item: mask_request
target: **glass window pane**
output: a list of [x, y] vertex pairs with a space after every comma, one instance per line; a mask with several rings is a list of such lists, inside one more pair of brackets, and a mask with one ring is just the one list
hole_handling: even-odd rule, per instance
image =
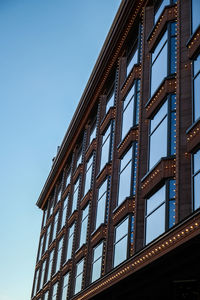
[[200, 70], [200, 54], [194, 62], [194, 78]]
[[82, 285], [82, 278], [83, 274], [81, 274], [76, 278], [75, 287], [75, 294], [81, 291]]
[[158, 20], [163, 10], [166, 5], [169, 5], [170, 1], [171, 0], [165, 0], [161, 1], [161, 2], [155, 14], [154, 21], [155, 24]]
[[100, 257], [93, 265], [92, 275], [92, 279], [91, 281], [93, 282], [99, 278], [100, 278], [101, 274], [102, 259]]
[[166, 190], [166, 186], [165, 185], [160, 189], [153, 195], [147, 200], [147, 215], [149, 214], [164, 201], [165, 201]]
[[162, 157], [166, 157], [167, 155], [167, 117], [166, 117], [159, 126], [150, 137], [150, 154], [149, 169], [151, 169]]
[[118, 198], [118, 205], [120, 205], [125, 199], [125, 198], [130, 196], [131, 180], [131, 168], [132, 164], [130, 162], [128, 165], [123, 171], [120, 175], [119, 185]]
[[128, 93], [123, 102], [123, 108], [127, 108], [126, 107], [130, 100], [134, 95], [135, 91], [135, 81], [133, 85], [131, 88]]
[[194, 210], [198, 209], [200, 206], [200, 173], [198, 173], [194, 178]]
[[200, 150], [198, 150], [194, 155], [193, 157], [194, 161], [194, 173], [195, 173], [200, 170]]
[[152, 63], [153, 63], [161, 49], [167, 40], [167, 31], [166, 31], [158, 44], [155, 49], [153, 53], [152, 54]]
[[100, 257], [102, 256], [103, 247], [103, 243], [99, 244], [94, 250], [93, 259], [93, 261], [95, 261]]
[[163, 80], [167, 75], [167, 42], [157, 58], [156, 59], [152, 66], [151, 73], [151, 94], [152, 96]]
[[134, 65], [138, 63], [138, 49], [136, 49], [129, 63], [128, 62], [127, 71], [127, 76], [128, 76], [132, 69]]
[[194, 83], [194, 117], [196, 121], [200, 116], [200, 74], [195, 78]]
[[104, 144], [103, 143], [101, 154], [101, 164], [100, 169], [101, 171], [107, 162], [108, 164], [109, 156], [110, 142], [110, 138], [108, 138]]
[[128, 234], [128, 224], [129, 220], [127, 217], [121, 224], [116, 227], [115, 236], [115, 240], [116, 242], [120, 240], [123, 236]]
[[99, 200], [102, 196], [107, 190], [107, 180], [105, 180], [101, 186], [100, 186], [98, 194], [98, 195]]
[[192, 32], [193, 34], [199, 25], [200, 23], [199, 13], [200, 11], [200, 1], [198, 0], [192, 0]]
[[128, 132], [129, 130], [133, 125], [133, 97], [132, 100], [131, 100], [126, 108], [123, 113], [122, 128], [122, 137], [121, 139], [123, 140], [125, 136]]
[[107, 102], [106, 107], [106, 115], [108, 111], [109, 111], [110, 107], [114, 106], [114, 91]]
[[158, 111], [154, 117], [151, 121], [151, 134], [154, 130], [156, 126], [157, 128], [157, 126], [164, 117], [165, 116], [167, 115], [167, 107], [168, 109], [167, 100], [161, 107]]
[[162, 205], [162, 206], [157, 209], [157, 210], [147, 217], [146, 222], [146, 244], [147, 244], [163, 233], [165, 230], [165, 204]]
[[121, 172], [132, 158], [132, 147], [131, 147], [124, 156], [121, 160], [120, 165], [120, 172]]
[[114, 267], [118, 265], [122, 262], [127, 259], [127, 236], [126, 236], [115, 245], [114, 260]]
[[77, 275], [78, 275], [83, 272], [83, 270], [84, 260], [80, 261], [77, 265]]
[[103, 223], [105, 222], [105, 212], [106, 198], [106, 194], [98, 201], [97, 208], [96, 223], [96, 229]]

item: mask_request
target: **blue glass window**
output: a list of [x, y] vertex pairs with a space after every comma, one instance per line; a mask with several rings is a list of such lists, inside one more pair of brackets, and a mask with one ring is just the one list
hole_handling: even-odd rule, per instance
[[136, 189], [136, 179], [137, 159], [137, 146], [138, 148], [137, 142], [134, 142], [130, 149], [129, 149], [123, 157], [120, 162], [119, 182], [118, 197], [118, 202], [117, 204], [118, 206], [128, 197], [135, 195]]
[[146, 204], [146, 230], [145, 243], [147, 244], [149, 243], [162, 234], [169, 228], [175, 225], [175, 180], [170, 180], [165, 183], [165, 185], [161, 188], [149, 198], [147, 199]]
[[94, 139], [96, 138], [96, 123], [95, 121], [91, 127], [90, 131], [89, 144], [90, 146], [90, 144], [93, 140]]
[[54, 218], [54, 225], [52, 231], [52, 237], [51, 241], [55, 241], [54, 240], [56, 236], [58, 225], [59, 210], [58, 210]]
[[100, 243], [100, 244], [96, 246], [93, 250], [93, 254], [92, 269], [92, 273], [91, 282], [93, 282], [101, 277], [102, 262], [103, 248], [103, 242]]
[[90, 189], [91, 189], [92, 183], [93, 168], [94, 154], [95, 153], [93, 153], [88, 160], [86, 164], [85, 179], [85, 183], [83, 196], [85, 196]]
[[105, 132], [102, 136], [102, 140], [101, 155], [100, 171], [104, 168], [105, 164], [111, 161], [112, 160], [112, 156], [113, 140], [114, 122], [115, 121], [111, 121], [109, 126], [107, 128]]
[[57, 296], [58, 286], [58, 282], [57, 282], [53, 285], [52, 290], [52, 300], [56, 300]]
[[86, 243], [87, 235], [88, 222], [89, 212], [89, 203], [82, 211], [82, 219], [81, 223], [80, 240], [79, 247], [80, 247], [84, 244]]
[[63, 239], [64, 241], [63, 236], [59, 241], [57, 250], [57, 254], [56, 265], [55, 272], [59, 271], [61, 262], [61, 258], [63, 243]]
[[80, 178], [78, 178], [75, 183], [74, 186], [74, 188], [72, 200], [72, 204], [71, 215], [77, 208], [78, 200], [79, 192], [79, 188]]
[[76, 294], [81, 291], [82, 287], [83, 274], [84, 260], [85, 259], [81, 260], [81, 261], [77, 263], [76, 268], [75, 284], [75, 287], [74, 294]]
[[168, 98], [158, 111], [151, 120], [150, 125], [149, 148], [149, 169], [152, 169], [156, 164], [162, 157], [166, 157], [171, 155], [175, 155], [176, 151], [176, 109], [175, 111], [176, 105], [176, 96], [171, 94]]
[[105, 223], [106, 214], [106, 210], [108, 194], [108, 179], [106, 179], [99, 188], [98, 191], [97, 207], [96, 218], [96, 224], [95, 229], [96, 229], [103, 223]]
[[160, 85], [163, 80], [168, 76], [174, 74], [176, 71], [176, 23], [169, 23], [167, 27], [167, 29], [159, 42], [154, 50], [152, 54], [151, 75], [151, 96], [153, 95]]
[[192, 33], [194, 33], [200, 24], [200, 19], [199, 15], [200, 9], [200, 1], [198, 0], [191, 0], [192, 8]]
[[200, 56], [199, 54], [197, 58], [193, 63], [193, 120], [196, 121], [199, 117], [200, 119]]
[[113, 92], [109, 95], [106, 105], [106, 114], [107, 114], [110, 108], [114, 106], [114, 100], [115, 94], [114, 96], [114, 91], [111, 91]]
[[127, 217], [126, 219], [122, 221], [119, 225], [116, 226], [115, 231], [114, 253], [114, 267], [115, 267], [125, 260], [127, 259], [128, 247], [128, 236], [129, 222], [129, 218]]
[[66, 300], [68, 295], [69, 278], [69, 277], [69, 272], [65, 274], [63, 278], [62, 287], [62, 293], [61, 300]]
[[123, 102], [122, 122], [122, 127], [121, 140], [123, 140], [130, 129], [132, 127], [138, 124], [139, 118], [139, 110], [140, 90], [140, 80], [135, 80], [134, 84], [133, 85], [129, 91]]
[[62, 212], [61, 227], [60, 226], [61, 230], [65, 224], [67, 212], [68, 204], [69, 197], [69, 193], [68, 193], [63, 202]]
[[47, 276], [47, 283], [50, 279], [52, 274], [53, 268], [53, 262], [55, 249], [53, 249], [50, 253], [48, 264], [48, 268], [46, 269], [48, 269]]
[[48, 300], [49, 292], [48, 290], [47, 292], [45, 292], [43, 300]]
[[200, 206], [200, 150], [199, 150], [194, 154], [193, 155], [193, 170], [192, 174], [193, 182], [193, 210], [195, 210], [199, 208]]
[[66, 173], [65, 186], [66, 187], [70, 184], [71, 174], [71, 166], [69, 166]]
[[68, 237], [68, 241], [66, 255], [66, 261], [70, 259], [72, 255], [72, 251], [73, 241], [74, 236], [75, 224], [73, 224], [69, 229]]
[[38, 256], [37, 261], [40, 260], [41, 257], [44, 251], [43, 252], [44, 238], [44, 233], [43, 236], [41, 238], [38, 252]]

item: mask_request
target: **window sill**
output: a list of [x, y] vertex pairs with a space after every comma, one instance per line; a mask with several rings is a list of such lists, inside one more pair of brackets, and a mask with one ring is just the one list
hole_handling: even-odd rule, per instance
[[105, 239], [107, 235], [107, 226], [106, 224], [102, 224], [92, 233], [91, 240], [91, 246], [93, 247], [98, 244], [101, 240]]
[[112, 216], [114, 226], [116, 226], [121, 220], [125, 218], [128, 214], [136, 212], [135, 211], [135, 198], [134, 196], [132, 197], [127, 197], [119, 206], [114, 209], [113, 214], [113, 218]]
[[134, 80], [137, 79], [141, 79], [141, 64], [137, 63], [139, 64], [135, 64], [132, 69], [128, 76], [123, 83], [121, 87], [121, 91], [120, 100], [124, 100], [123, 99], [126, 95], [128, 91], [132, 85]]
[[80, 248], [76, 250], [75, 255], [75, 261], [77, 262], [85, 256], [86, 256], [87, 252], [87, 247], [86, 243], [84, 244], [80, 247]]
[[187, 151], [191, 153], [192, 152], [200, 145], [200, 118], [194, 123], [193, 123], [191, 127], [186, 131], [187, 137]]
[[71, 215], [67, 221], [67, 226], [71, 227], [70, 226], [74, 223], [74, 221], [78, 219], [78, 210], [75, 210]]
[[92, 191], [91, 188], [81, 200], [80, 204], [80, 208], [83, 209], [86, 205], [92, 198]]
[[116, 108], [115, 107], [111, 107], [106, 115], [103, 120], [100, 126], [100, 134], [102, 135], [108, 125], [112, 119], [115, 119], [116, 112]]
[[82, 173], [83, 169], [83, 164], [79, 164], [79, 165], [74, 174], [73, 175], [73, 183], [77, 180], [78, 176]]
[[104, 167], [99, 173], [96, 178], [96, 182], [97, 186], [98, 187], [101, 183], [107, 176], [111, 175], [112, 171], [112, 165], [111, 163], [107, 163]]
[[85, 157], [85, 161], [87, 161], [91, 155], [93, 151], [97, 150], [96, 149], [96, 144], [97, 146], [96, 139], [97, 138], [93, 139], [90, 145], [89, 146], [86, 151]]
[[186, 45], [188, 49], [188, 55], [190, 59], [194, 59], [198, 52], [199, 52], [200, 48], [200, 24], [199, 26], [190, 38]]
[[131, 142], [139, 140], [138, 139], [138, 133], [139, 133], [138, 129], [138, 125], [135, 126], [131, 128], [130, 129], [125, 137], [118, 146], [117, 148], [118, 154], [118, 158], [120, 158], [124, 153], [127, 149], [131, 143]]

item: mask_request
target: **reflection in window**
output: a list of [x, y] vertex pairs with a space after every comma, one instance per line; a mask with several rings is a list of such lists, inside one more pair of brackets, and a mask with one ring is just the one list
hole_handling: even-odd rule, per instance
[[76, 165], [77, 168], [82, 162], [82, 146], [80, 146], [77, 152]]
[[[115, 267], [125, 260], [127, 259], [128, 247], [128, 233], [129, 221], [128, 217], [118, 225], [115, 229], [115, 233], [114, 252], [114, 267]], [[123, 248], [123, 252], [122, 250]]]
[[118, 197], [118, 206], [128, 197], [135, 195], [136, 189], [136, 180], [137, 160], [137, 149], [138, 147], [137, 142], [134, 142], [130, 149], [129, 149], [123, 157], [120, 162], [119, 182]]
[[112, 154], [113, 140], [112, 140], [114, 128], [114, 121], [111, 121], [109, 125], [106, 130], [102, 136], [102, 140], [101, 155], [100, 171], [104, 168], [105, 164], [112, 160]]
[[63, 236], [59, 241], [57, 251], [57, 256], [56, 265], [55, 272], [56, 272], [60, 269], [61, 259], [62, 250], [63, 242]]
[[166, 31], [159, 42], [154, 51], [152, 54], [151, 75], [151, 96], [153, 95], [158, 88], [162, 81], [168, 76], [175, 73], [176, 71], [176, 23], [169, 23]]
[[47, 216], [47, 209], [44, 209], [43, 215], [43, 219], [42, 226], [43, 228], [46, 224]]
[[138, 124], [139, 118], [139, 110], [140, 90], [140, 80], [135, 80], [133, 85], [125, 98], [123, 102], [122, 122], [122, 128], [121, 139], [122, 141], [130, 129], [132, 127]]
[[191, 1], [192, 7], [192, 33], [194, 33], [200, 24], [200, 19], [199, 15], [200, 9], [200, 1], [198, 0], [193, 0]]
[[[146, 244], [150, 243], [153, 240], [159, 236], [167, 230], [167, 229], [172, 227], [175, 223], [175, 180], [170, 180], [161, 188], [146, 201]], [[167, 218], [168, 215], [168, 220]]]
[[200, 150], [198, 150], [193, 156], [193, 170], [192, 174], [193, 182], [193, 210], [195, 210], [199, 208], [200, 206]]
[[[54, 224], [52, 233], [52, 237], [51, 241], [55, 241], [54, 240], [56, 236], [58, 224], [59, 210], [58, 210], [55, 216], [54, 220]], [[53, 226], [53, 223], [52, 224]]]
[[50, 253], [48, 266], [47, 271], [48, 269], [47, 276], [47, 282], [50, 280], [52, 271], [53, 269], [53, 263], [54, 253], [55, 249], [53, 249]]
[[171, 94], [165, 102], [154, 116], [150, 123], [150, 132], [149, 143], [150, 147], [149, 156], [149, 169], [155, 166], [155, 165], [162, 157], [166, 157], [171, 155], [175, 155], [176, 151], [176, 96]]
[[93, 153], [88, 160], [86, 164], [85, 179], [84, 194], [83, 192], [84, 197], [91, 188], [92, 182], [92, 178], [93, 172], [92, 174], [93, 169], [94, 153], [93, 151]]
[[52, 197], [49, 201], [48, 210], [49, 212], [48, 217], [50, 217], [52, 215], [53, 211], [53, 199]]
[[98, 191], [97, 207], [96, 216], [96, 224], [95, 229], [97, 229], [103, 222], [104, 224], [106, 220], [105, 220], [107, 216], [106, 215], [106, 209], [108, 205], [107, 201], [108, 195], [108, 179], [106, 179], [99, 188]]
[[112, 91], [112, 92], [108, 97], [108, 99], [106, 105], [106, 114], [107, 114], [110, 108], [114, 106], [114, 91]]
[[96, 123], [97, 122], [93, 123], [92, 127], [91, 125], [90, 134], [89, 141], [88, 145], [90, 145], [94, 138], [95, 140], [96, 136]]
[[45, 259], [42, 265], [41, 274], [40, 281], [40, 285], [39, 289], [42, 288], [45, 282], [44, 280], [45, 278], [45, 273], [46, 265], [47, 261]]
[[53, 285], [52, 290], [52, 300], [56, 300], [58, 287], [58, 282], [57, 282]]
[[82, 287], [83, 271], [84, 263], [84, 259], [81, 260], [81, 261], [77, 263], [76, 268], [75, 284], [75, 287], [74, 294], [76, 294], [81, 291]]
[[77, 209], [78, 197], [79, 190], [79, 186], [80, 178], [78, 178], [75, 183], [74, 185], [74, 189], [72, 199], [72, 205], [71, 214]]
[[69, 228], [68, 241], [67, 248], [66, 257], [66, 261], [70, 259], [72, 255], [72, 251], [73, 241], [74, 234], [75, 224], [74, 224]]
[[88, 222], [89, 210], [89, 204], [85, 207], [86, 208], [82, 210], [82, 219], [81, 223], [80, 240], [79, 247], [83, 246], [82, 245], [86, 243], [87, 233]]
[[193, 63], [193, 120], [196, 121], [199, 117], [200, 119], [200, 56], [199, 54], [197, 58]]
[[63, 278], [62, 287], [62, 293], [61, 300], [65, 300], [69, 298], [67, 296], [68, 294], [69, 277], [69, 273], [66, 273]]
[[101, 277], [102, 262], [103, 248], [103, 242], [100, 243], [100, 244], [93, 249], [93, 254], [92, 269], [92, 273], [91, 282], [93, 282]]
[[65, 224], [66, 220], [67, 210], [68, 204], [69, 194], [69, 192], [63, 202], [62, 215], [61, 226], [61, 230]]
[[55, 196], [56, 200], [55, 198], [55, 204], [61, 200], [62, 189], [61, 188], [61, 183], [60, 186], [58, 188], [58, 193], [56, 198]]

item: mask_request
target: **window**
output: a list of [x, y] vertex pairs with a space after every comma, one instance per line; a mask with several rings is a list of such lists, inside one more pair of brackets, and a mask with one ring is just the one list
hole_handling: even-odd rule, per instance
[[63, 278], [62, 287], [62, 295], [61, 300], [65, 300], [69, 297], [67, 297], [68, 292], [69, 278], [69, 273], [66, 273]]
[[78, 178], [74, 185], [74, 190], [72, 200], [72, 204], [71, 215], [77, 208], [78, 198], [79, 186], [80, 178]]
[[47, 216], [47, 209], [45, 209], [43, 213], [43, 221], [42, 226], [43, 228], [46, 224]]
[[194, 33], [200, 24], [199, 12], [200, 10], [200, 1], [198, 0], [191, 0], [192, 10], [192, 33]]
[[199, 54], [197, 58], [193, 63], [193, 120], [195, 121], [200, 118], [200, 56]]
[[66, 261], [70, 259], [72, 255], [72, 251], [73, 241], [74, 234], [75, 224], [74, 224], [69, 228], [68, 241], [67, 250], [66, 257]]
[[93, 253], [92, 270], [92, 275], [91, 282], [93, 282], [99, 278], [101, 277], [102, 262], [103, 248], [103, 242], [100, 243], [100, 244], [93, 249]]
[[70, 184], [71, 174], [71, 165], [67, 170], [66, 174], [65, 187], [66, 187]]
[[107, 128], [105, 132], [102, 136], [102, 140], [101, 155], [100, 171], [104, 168], [105, 164], [112, 160], [112, 156], [113, 140], [114, 122], [115, 121], [111, 121], [109, 126]]
[[139, 120], [139, 110], [140, 90], [140, 80], [135, 80], [134, 84], [133, 85], [125, 98], [123, 102], [122, 122], [122, 129], [121, 136], [121, 140], [123, 140], [130, 129], [133, 126], [137, 125]]
[[82, 287], [83, 271], [84, 263], [84, 259], [82, 260], [81, 261], [77, 263], [76, 268], [75, 284], [75, 289], [74, 294], [76, 294], [81, 291]]
[[47, 228], [46, 237], [45, 248], [44, 252], [45, 251], [48, 249], [50, 238], [51, 224], [49, 224]]
[[[114, 267], [115, 267], [125, 260], [127, 259], [128, 247], [128, 235], [129, 219], [127, 218], [121, 222], [115, 229], [115, 233], [114, 252]], [[122, 250], [123, 248], [123, 252]]]
[[168, 76], [174, 74], [176, 71], [176, 23], [169, 23], [167, 29], [163, 35], [161, 39], [154, 50], [152, 54], [151, 73], [151, 96], [153, 95], [160, 85], [163, 80]]
[[137, 159], [137, 151], [138, 146], [137, 142], [134, 142], [130, 149], [127, 151], [123, 157], [120, 162], [119, 182], [118, 195], [118, 202], [117, 204], [118, 206], [128, 197], [135, 195], [136, 189], [136, 179]]
[[146, 244], [150, 243], [153, 240], [159, 236], [167, 230], [167, 229], [172, 227], [175, 223], [175, 180], [171, 180], [166, 182], [166, 184], [150, 197], [146, 202]]
[[102, 223], [105, 223], [106, 211], [107, 194], [108, 186], [108, 179], [106, 179], [99, 188], [98, 191], [97, 207], [96, 216], [96, 224], [95, 228], [97, 229]]
[[[57, 211], [57, 212], [54, 219], [54, 223], [52, 235], [52, 240], [53, 242], [56, 236], [58, 224], [59, 211]], [[53, 223], [52, 224], [53, 226]]]
[[88, 160], [86, 164], [85, 178], [85, 182], [84, 191], [83, 195], [86, 195], [89, 190], [91, 189], [92, 183], [93, 168], [94, 154], [95, 153], [93, 153]]
[[57, 282], [53, 285], [52, 290], [52, 300], [56, 300], [58, 287], [58, 282]]
[[176, 0], [163, 0], [161, 1], [157, 1], [157, 5], [155, 7], [154, 19], [154, 23], [156, 23], [160, 17], [165, 7], [165, 6], [176, 3], [178, 1]]
[[38, 290], [38, 283], [39, 273], [40, 269], [37, 269], [35, 273], [35, 279], [33, 289], [33, 297], [35, 295]]
[[63, 236], [59, 241], [57, 251], [57, 256], [56, 265], [55, 272], [59, 271], [61, 262], [62, 255], [61, 257], [62, 253], [63, 240]]
[[107, 114], [110, 108], [114, 106], [114, 100], [115, 96], [114, 93], [114, 89], [108, 97], [108, 99], [106, 105], [106, 114]]
[[48, 208], [49, 212], [48, 217], [50, 217], [52, 215], [53, 211], [53, 199], [52, 197], [49, 201], [49, 207]]
[[55, 250], [54, 249], [50, 252], [49, 259], [48, 267], [47, 270], [48, 268], [47, 277], [47, 281], [49, 281], [50, 280], [53, 267], [53, 263], [54, 253]]
[[162, 157], [166, 157], [171, 155], [175, 155], [176, 151], [176, 95], [170, 95], [165, 102], [154, 116], [150, 123], [149, 147], [149, 169], [155, 166], [155, 165]]
[[77, 152], [76, 165], [77, 168], [82, 162], [82, 146], [80, 146]]
[[61, 185], [60, 183], [60, 186], [58, 188], [58, 192], [55, 203], [59, 202], [61, 199], [62, 192]]
[[90, 134], [89, 141], [88, 145], [90, 145], [94, 138], [95, 140], [96, 136], [96, 120], [92, 125], [90, 129]]
[[199, 150], [194, 154], [193, 155], [193, 170], [192, 174], [193, 188], [193, 210], [195, 210], [199, 208], [200, 206], [200, 150]]
[[82, 219], [81, 223], [80, 240], [79, 247], [83, 246], [82, 245], [86, 243], [87, 233], [88, 222], [89, 210], [89, 204], [85, 207], [86, 208], [82, 210]]
[[44, 234], [41, 238], [39, 248], [38, 254], [38, 258], [37, 261], [40, 260], [41, 257], [43, 253], [43, 249], [44, 239]]
[[65, 224], [66, 220], [67, 210], [68, 204], [69, 194], [67, 194], [67, 195], [63, 202], [62, 215], [61, 226], [61, 230]]
[[46, 262], [46, 261], [45, 259], [42, 265], [41, 273], [40, 284], [40, 288], [38, 289], [42, 288], [43, 284], [44, 286], [45, 280], [44, 282], [45, 276]]
[[48, 300], [49, 292], [48, 290], [47, 292], [45, 292], [43, 300]]

